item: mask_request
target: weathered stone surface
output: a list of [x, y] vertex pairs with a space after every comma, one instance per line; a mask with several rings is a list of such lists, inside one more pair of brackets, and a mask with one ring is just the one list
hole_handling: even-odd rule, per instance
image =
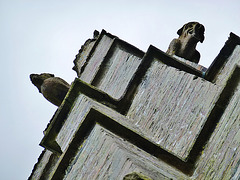
[[[94, 86], [107, 93], [115, 99], [120, 100], [125, 94], [131, 80], [138, 68], [141, 63], [142, 58], [144, 54], [142, 51], [119, 39], [117, 37], [103, 31], [102, 32], [96, 43], [94, 41], [95, 48], [90, 44], [86, 44], [85, 49], [81, 50], [82, 54], [79, 55], [79, 59], [83, 59], [82, 61], [78, 61], [77, 69], [81, 69], [81, 72], [78, 76], [81, 80]], [[86, 59], [84, 52], [88, 54]]]
[[141, 57], [134, 55], [130, 52], [128, 52], [120, 47], [116, 46], [113, 51], [112, 55], [111, 56], [104, 65], [101, 75], [100, 73], [98, 78], [99, 79], [92, 84], [97, 87], [101, 90], [107, 93], [111, 96], [118, 100], [122, 98], [125, 93], [134, 74], [138, 68], [141, 62]]
[[[96, 124], [100, 124], [104, 127], [113, 132], [113, 134], [122, 134], [116, 140], [120, 138], [123, 139], [125, 144], [129, 144], [134, 153], [140, 151], [132, 149], [134, 145], [130, 145], [135, 141], [133, 137], [137, 135], [135, 133], [140, 134], [139, 138], [145, 139], [143, 132], [141, 130], [130, 124], [128, 118], [118, 113], [110, 108], [106, 108], [105, 106], [100, 103], [94, 101], [90, 98], [83, 95], [79, 95], [74, 104], [74, 108], [70, 112], [66, 122], [64, 124], [57, 136], [56, 141], [62, 149], [63, 153], [61, 154], [56, 162], [52, 164], [52, 171], [51, 175], [49, 175], [48, 179], [61, 179], [59, 173], [64, 172], [66, 168], [72, 168], [65, 162], [70, 160], [76, 156], [72, 150], [74, 150], [73, 146], [81, 149], [81, 154], [82, 152], [83, 143], [87, 141], [91, 142], [93, 140], [88, 140], [88, 134], [92, 132], [92, 125]], [[167, 176], [164, 178], [175, 177], [182, 177], [182, 179], [186, 179], [185, 175], [181, 173], [165, 163], [165, 162], [159, 159], [159, 163], [160, 163], [158, 171], [162, 173], [164, 174], [158, 177]], [[141, 146], [149, 146], [144, 142], [134, 142]], [[159, 151], [156, 156], [166, 153]], [[100, 142], [103, 136], [96, 135], [99, 139]], [[131, 143], [127, 143], [125, 139], [130, 139]], [[147, 154], [145, 154], [147, 159], [152, 158]], [[104, 114], [100, 115], [95, 113], [96, 111]], [[103, 164], [101, 168], [109, 168], [104, 165]], [[113, 142], [109, 142], [105, 145], [112, 144], [115, 140]], [[126, 149], [129, 146], [124, 145]], [[91, 118], [88, 117], [90, 112]], [[139, 169], [131, 169], [135, 171]], [[167, 170], [168, 173], [163, 173]], [[93, 108], [95, 111], [91, 112]], [[115, 123], [111, 124], [111, 121]], [[145, 161], [143, 164], [147, 164]], [[169, 175], [169, 170], [171, 172]], [[127, 153], [129, 150], [126, 150]], [[99, 156], [96, 156], [97, 159]], [[130, 131], [131, 133], [127, 132]], [[124, 126], [125, 130], [123, 128]], [[86, 165], [86, 163], [83, 164]]]
[[[86, 61], [87, 62], [83, 62], [85, 67], [84, 68], [79, 76], [80, 79], [90, 84], [92, 84], [91, 83], [95, 77], [99, 69], [101, 64], [108, 52], [114, 40], [115, 39], [104, 34], [100, 37], [98, 45], [94, 50], [94, 52], [90, 55], [91, 59], [91, 62], [88, 58]], [[89, 50], [91, 48], [90, 46]]]
[[76, 57], [74, 61], [74, 65], [73, 70], [75, 70], [77, 74], [78, 78], [81, 74], [83, 69], [84, 69], [84, 65], [85, 65], [87, 60], [89, 57], [91, 51], [96, 42], [96, 39], [88, 39], [85, 43], [81, 48], [79, 51], [79, 52], [76, 56]]
[[33, 172], [29, 178], [30, 179], [36, 180], [41, 179], [50, 179], [50, 178], [55, 171], [54, 167], [55, 167], [56, 162], [58, 161], [58, 157], [52, 152], [48, 150], [44, 150], [40, 156], [38, 160], [38, 162], [35, 166]]
[[43, 150], [40, 156], [39, 157], [38, 162], [34, 167], [34, 168], [33, 172], [29, 178], [30, 179], [40, 179], [40, 178], [42, 175], [47, 163], [48, 163], [49, 159], [52, 154], [52, 152], [47, 150]]
[[203, 76], [201, 77], [204, 77], [204, 75], [207, 70], [207, 68], [199, 64], [197, 64], [193, 62], [187, 60], [183, 58], [179, 57], [175, 55], [173, 55], [173, 58], [175, 58], [180, 61], [187, 65], [188, 65], [195, 68], [200, 71], [203, 72]]
[[239, 169], [240, 165], [240, 121], [240, 100], [239, 102], [240, 96], [240, 71], [239, 67], [235, 71], [237, 79], [233, 81], [237, 83], [234, 94], [231, 98], [230, 101], [209, 141], [204, 150], [197, 164], [195, 173], [194, 174], [194, 178], [199, 179], [204, 179], [202, 178], [209, 179], [240, 179], [240, 173]]
[[[170, 174], [162, 174], [161, 169], [159, 167], [163, 168], [164, 164], [155, 163], [154, 158], [150, 158], [146, 159], [146, 153], [140, 149], [130, 144], [120, 137], [119, 137], [97, 124], [96, 124], [87, 139], [84, 144], [80, 146], [78, 151], [75, 157], [71, 162], [68, 169], [67, 169], [63, 179], [69, 180], [76, 179], [121, 179], [127, 174], [133, 171], [141, 172], [153, 179], [171, 179]], [[169, 167], [168, 171], [172, 171]]]
[[[235, 35], [231, 34], [229, 39], [214, 62], [206, 72], [199, 66], [194, 66], [183, 61], [174, 59], [151, 45], [143, 58], [142, 52], [126, 43], [103, 32], [95, 42], [81, 66], [80, 79], [75, 80], [67, 96], [55, 114], [47, 128], [41, 145], [47, 149], [43, 154], [36, 165], [29, 179], [121, 179], [127, 174], [134, 172], [142, 173], [152, 179], [240, 179], [240, 166], [239, 115], [240, 105], [239, 101], [240, 93], [239, 89], [240, 73], [239, 67], [240, 41]], [[93, 56], [97, 52], [102, 59]], [[53, 144], [57, 145], [61, 151], [56, 150]]]
[[217, 75], [215, 80], [214, 81], [217, 85], [222, 86], [224, 86], [226, 82], [227, 77], [231, 75], [234, 70], [236, 66], [240, 66], [240, 55], [239, 57], [240, 51], [240, 45], [237, 45], [232, 54], [227, 58], [225, 64], [226, 62], [225, 66], [222, 67]]
[[152, 139], [162, 147], [168, 151], [173, 153], [183, 160], [187, 158], [195, 141], [217, 100], [221, 88], [213, 84], [195, 76], [168, 66], [155, 59], [146, 74], [137, 91], [134, 99], [127, 116], [131, 119], [133, 124], [134, 124], [144, 131], [148, 137]]
[[69, 114], [67, 121], [63, 125], [56, 139], [56, 141], [60, 146], [62, 151], [65, 151], [69, 145], [69, 144], [74, 136], [74, 135], [88, 113], [93, 106], [93, 102], [87, 97], [83, 96], [80, 96], [75, 103], [73, 107], [73, 108]]

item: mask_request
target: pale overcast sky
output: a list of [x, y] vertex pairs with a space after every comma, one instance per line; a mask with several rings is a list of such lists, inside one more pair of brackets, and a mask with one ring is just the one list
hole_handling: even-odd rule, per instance
[[38, 145], [43, 137], [43, 132], [57, 108], [42, 97], [38, 92], [37, 88], [31, 84], [29, 77], [31, 73], [49, 72], [61, 77], [71, 83], [77, 75], [72, 69], [75, 56], [83, 43], [92, 36], [93, 31], [104, 29], [144, 51], [152, 44], [163, 51], [167, 50], [170, 41], [178, 36], [176, 32], [185, 23], [191, 21], [197, 21], [205, 25], [205, 41], [197, 47], [201, 54], [200, 64], [208, 67], [220, 51], [231, 31], [240, 36], [240, 0], [201, 0], [197, 1], [187, 0], [147, 0], [101, 0], [66, 0], [0, 0], [0, 17], [1, 31], [0, 35], [1, 89], [0, 119], [1, 123], [0, 140], [1, 144], [0, 155], [0, 179], [9, 180], [23, 180], [28, 178], [43, 148]]

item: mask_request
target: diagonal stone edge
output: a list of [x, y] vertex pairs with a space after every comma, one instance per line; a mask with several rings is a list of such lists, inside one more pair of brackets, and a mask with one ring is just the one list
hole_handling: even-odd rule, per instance
[[62, 156], [63, 157], [56, 170], [54, 174], [53, 179], [61, 179], [63, 175], [61, 172], [64, 172], [71, 160], [75, 155], [78, 149], [81, 145], [87, 138], [96, 123], [100, 125], [108, 130], [124, 139], [133, 144], [144, 151], [156, 157], [160, 160], [177, 169], [183, 173], [187, 175], [191, 174], [193, 169], [193, 165], [183, 161], [178, 158], [165, 150], [164, 150], [152, 142], [148, 140], [142, 136], [128, 128], [94, 108], [92, 108], [87, 115], [79, 128], [75, 134], [73, 139], [68, 147]]
[[206, 72], [205, 79], [209, 81], [214, 82], [218, 75], [218, 74], [224, 66], [225, 63], [228, 58], [232, 53], [237, 45], [240, 45], [240, 37], [235, 34], [231, 32], [228, 39], [223, 47], [220, 51], [220, 52], [209, 67]]

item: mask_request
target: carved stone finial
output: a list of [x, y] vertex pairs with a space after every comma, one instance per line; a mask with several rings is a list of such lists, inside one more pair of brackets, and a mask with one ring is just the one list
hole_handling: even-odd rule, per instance
[[70, 85], [64, 80], [58, 77], [54, 77], [54, 75], [52, 74], [47, 73], [43, 73], [41, 74], [32, 74], [31, 73], [30, 78], [32, 82], [38, 89], [40, 93], [42, 93], [45, 98], [52, 103], [57, 106], [60, 106], [68, 91], [70, 87]]
[[203, 25], [197, 22], [191, 22], [187, 23], [181, 28], [177, 31], [178, 36], [179, 35], [178, 39], [173, 39], [170, 44], [166, 53], [170, 55], [175, 55], [186, 59], [193, 62], [198, 63], [200, 59], [200, 53], [195, 49], [197, 44], [200, 40], [201, 44], [204, 40], [204, 33], [205, 29]]

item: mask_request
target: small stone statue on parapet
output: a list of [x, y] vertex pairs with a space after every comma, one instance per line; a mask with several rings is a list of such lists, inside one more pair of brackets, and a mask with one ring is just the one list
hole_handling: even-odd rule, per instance
[[70, 87], [70, 85], [64, 80], [58, 77], [54, 77], [54, 75], [52, 74], [47, 73], [43, 73], [41, 74], [32, 74], [31, 73], [30, 78], [32, 82], [38, 89], [40, 93], [42, 93], [45, 98], [52, 103], [57, 106], [60, 106], [68, 91]]
[[177, 31], [178, 36], [179, 35], [178, 39], [173, 39], [170, 44], [166, 53], [172, 56], [173, 55], [175, 55], [196, 63], [198, 63], [200, 59], [200, 53], [196, 50], [196, 46], [199, 41], [202, 43], [204, 40], [204, 33], [205, 29], [203, 25], [197, 22], [190, 22], [186, 24], [183, 27]]

